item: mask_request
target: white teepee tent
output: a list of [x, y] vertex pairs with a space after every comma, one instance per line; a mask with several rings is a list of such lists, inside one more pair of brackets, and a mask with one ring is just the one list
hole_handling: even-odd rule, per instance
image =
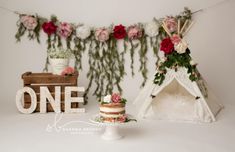
[[167, 73], [163, 82], [160, 86], [153, 83], [154, 78], [152, 78], [147, 82], [145, 87], [141, 91], [134, 102], [138, 110], [138, 118], [155, 119], [161, 119], [179, 121], [202, 122], [211, 122], [215, 121], [215, 117], [222, 107], [222, 105], [218, 104], [217, 99], [211, 92], [208, 88], [203, 80], [201, 79], [197, 81], [191, 81], [187, 72], [186, 68], [181, 67], [176, 71], [172, 69], [167, 69]]

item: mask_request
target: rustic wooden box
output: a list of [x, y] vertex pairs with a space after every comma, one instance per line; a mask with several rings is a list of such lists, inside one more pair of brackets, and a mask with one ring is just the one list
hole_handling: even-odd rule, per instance
[[[37, 73], [27, 72], [23, 74], [22, 75], [23, 83], [25, 87], [29, 87], [33, 89], [35, 92], [37, 96], [37, 107], [35, 111], [35, 112], [39, 112], [40, 106], [39, 102], [40, 100], [40, 88], [41, 86], [45, 86], [48, 87], [49, 90], [53, 97], [54, 97], [55, 93], [55, 86], [60, 86], [61, 88], [61, 101], [62, 99], [61, 106], [61, 110], [64, 111], [64, 107], [65, 87], [68, 86], [77, 86], [77, 84], [78, 72], [76, 72], [72, 75], [66, 76], [54, 75], [51, 73]], [[24, 96], [24, 106], [25, 108], [29, 108], [31, 104], [31, 99], [29, 95], [30, 94], [25, 93]], [[50, 103], [47, 103], [47, 112], [52, 112], [54, 111]], [[76, 103], [72, 103], [71, 107], [74, 108], [78, 108], [80, 104]], [[78, 95], [78, 93], [74, 92], [72, 92], [72, 96], [75, 97], [79, 96]]]

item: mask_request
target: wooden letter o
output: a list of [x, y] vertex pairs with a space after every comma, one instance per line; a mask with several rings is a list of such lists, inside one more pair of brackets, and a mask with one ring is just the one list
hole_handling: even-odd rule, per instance
[[[37, 99], [36, 94], [33, 89], [28, 87], [25, 87], [17, 91], [16, 98], [16, 105], [19, 111], [26, 114], [29, 114], [34, 112], [36, 108], [37, 104]], [[23, 105], [24, 99], [23, 100], [24, 94], [25, 93], [27, 92], [30, 95], [31, 99], [31, 104], [29, 108], [25, 109]]]

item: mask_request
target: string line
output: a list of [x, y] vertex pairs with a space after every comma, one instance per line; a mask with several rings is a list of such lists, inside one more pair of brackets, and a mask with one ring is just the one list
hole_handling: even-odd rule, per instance
[[[220, 1], [212, 5], [202, 8], [192, 12], [192, 14], [194, 14], [207, 10], [215, 7], [219, 5], [221, 5], [226, 2], [231, 1], [229, 0], [224, 0]], [[17, 11], [13, 10], [9, 8], [3, 7], [5, 6], [0, 6], [0, 9], [10, 12], [18, 15], [22, 14]]]

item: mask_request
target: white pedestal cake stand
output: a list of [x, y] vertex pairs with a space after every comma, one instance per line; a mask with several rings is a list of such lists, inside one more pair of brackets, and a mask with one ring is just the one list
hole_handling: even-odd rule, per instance
[[[116, 122], [103, 122], [99, 121], [99, 119], [100, 115], [98, 114], [96, 115], [95, 115], [89, 120], [92, 122], [97, 124], [101, 126], [105, 126], [105, 130], [101, 137], [102, 139], [107, 140], [117, 140], [123, 138], [124, 136], [119, 133], [119, 127], [122, 126], [129, 124], [134, 121], [124, 122], [125, 123]], [[133, 117], [129, 115], [128, 114], [128, 118], [132, 118], [133, 120]]]

